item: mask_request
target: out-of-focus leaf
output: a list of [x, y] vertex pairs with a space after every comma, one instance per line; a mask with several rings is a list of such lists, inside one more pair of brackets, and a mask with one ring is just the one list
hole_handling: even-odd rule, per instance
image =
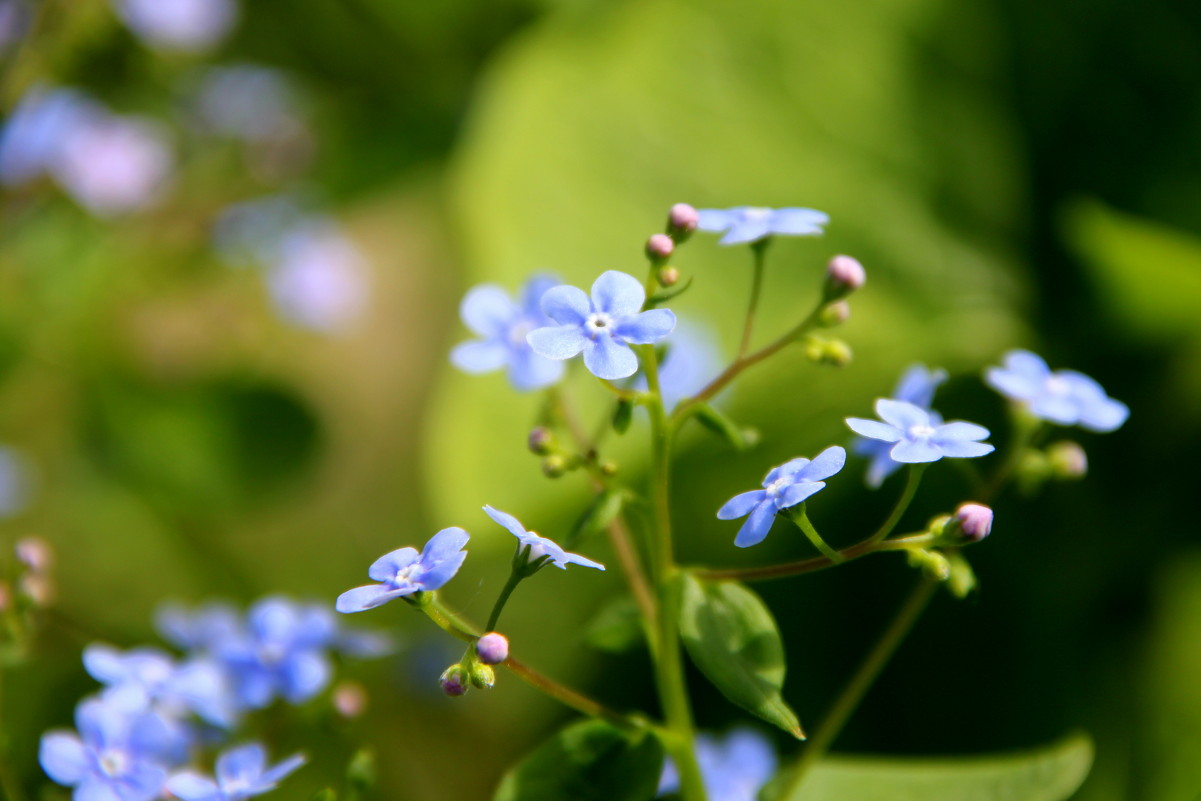
[[797, 791], [786, 796], [772, 796], [770, 786], [764, 797], [773, 801], [954, 801], [1065, 801], [1077, 790], [1089, 772], [1094, 752], [1091, 740], [1085, 735], [1075, 735], [1050, 746], [1028, 752], [960, 758], [888, 758], [832, 756], [817, 764]]
[[624, 500], [623, 492], [618, 489], [605, 489], [598, 494], [577, 521], [561, 545], [569, 550], [583, 540], [601, 531], [607, 526], [620, 514]]
[[641, 614], [633, 598], [629, 596], [621, 596], [608, 604], [601, 610], [590, 624], [585, 634], [585, 641], [591, 646], [600, 650], [615, 653], [625, 652], [643, 643], [644, 639]]
[[682, 577], [680, 627], [681, 637], [693, 661], [713, 684], [731, 701], [799, 738], [803, 736], [798, 718], [780, 695], [785, 675], [784, 648], [773, 616], [756, 594], [737, 582], [704, 582], [690, 575]]
[[495, 801], [643, 801], [654, 796], [663, 764], [663, 750], [658, 741], [648, 733], [626, 733], [604, 722], [592, 720], [574, 724], [559, 732], [526, 757], [504, 777], [494, 797]]

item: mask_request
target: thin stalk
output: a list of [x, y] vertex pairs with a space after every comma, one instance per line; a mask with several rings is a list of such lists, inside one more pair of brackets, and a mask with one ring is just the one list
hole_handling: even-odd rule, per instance
[[770, 241], [767, 237], [750, 244], [754, 261], [751, 293], [739, 348], [737, 354], [737, 358], [743, 357], [749, 349], [752, 333], [763, 281], [765, 261], [765, 252]]
[[927, 465], [926, 463], [918, 463], [910, 466], [907, 476], [907, 483], [891, 514], [867, 542], [879, 542], [889, 535], [899, 522], [915, 495]]
[[800, 529], [819, 552], [836, 564], [845, 561], [841, 554], [826, 543], [814, 527], [802, 505], [799, 515], [789, 517]]
[[1042, 427], [1042, 423], [1021, 406], [1016, 404], [1011, 407], [1011, 418], [1013, 425], [1013, 430], [1005, 456], [996, 473], [984, 488], [980, 500], [987, 503], [999, 492], [1020, 464], [1025, 451], [1031, 444]]
[[746, 568], [720, 569], [693, 568], [689, 571], [698, 578], [711, 581], [741, 581], [748, 582], [778, 579], [826, 569], [876, 552], [900, 551], [930, 546], [935, 541], [933, 536], [923, 533], [878, 542], [864, 541], [837, 551], [840, 560], [835, 561], [828, 556], [824, 556], [780, 564]]
[[494, 631], [502, 611], [510, 596], [517, 586], [524, 578], [518, 571], [513, 570], [501, 591], [491, 611], [485, 627], [486, 632]]
[[657, 358], [653, 346], [643, 346], [643, 364], [651, 397], [647, 405], [651, 420], [653, 479], [654, 560], [652, 565], [654, 584], [658, 593], [658, 614], [655, 620], [658, 645], [653, 661], [657, 690], [663, 707], [669, 734], [664, 743], [677, 767], [680, 779], [680, 794], [684, 801], [705, 801], [706, 792], [694, 748], [695, 733], [683, 667], [678, 625], [679, 595], [675, 586], [676, 579], [670, 510], [670, 466], [671, 430], [661, 398]]
[[825, 754], [873, 683], [926, 608], [939, 582], [924, 575], [881, 637], [837, 699], [822, 724], [806, 745], [801, 757], [789, 775], [779, 797], [788, 798], [798, 791], [809, 771]]

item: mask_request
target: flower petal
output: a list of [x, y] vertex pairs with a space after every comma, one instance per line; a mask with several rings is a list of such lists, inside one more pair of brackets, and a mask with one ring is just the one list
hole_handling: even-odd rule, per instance
[[579, 354], [590, 341], [582, 329], [582, 324], [568, 324], [559, 326], [550, 326], [536, 329], [527, 334], [526, 340], [535, 353], [544, 357], [557, 360], [569, 359]]
[[282, 694], [289, 703], [299, 704], [313, 697], [328, 685], [332, 674], [332, 666], [323, 651], [314, 650], [298, 653], [293, 653], [283, 665], [283, 681]]
[[1100, 401], [1090, 404], [1082, 410], [1079, 424], [1086, 429], [1101, 433], [1111, 432], [1123, 425], [1129, 415], [1129, 408], [1122, 402], [1110, 398], [1106, 398]]
[[75, 790], [72, 796], [73, 801], [133, 801], [133, 799], [124, 798], [109, 781], [94, 775], [89, 775]]
[[770, 228], [772, 233], [791, 235], [822, 235], [823, 227], [829, 223], [829, 216], [823, 212], [806, 208], [783, 208], [774, 211], [770, 219]]
[[698, 230], [715, 233], [725, 231], [737, 222], [741, 217], [737, 209], [726, 210], [712, 209], [700, 209], [698, 213]]
[[486, 341], [482, 340], [476, 340], [458, 344], [451, 352], [450, 357], [452, 364], [464, 372], [473, 373], [484, 373], [499, 369], [508, 363], [510, 351], [504, 342], [495, 340]]
[[638, 370], [638, 359], [629, 346], [618, 342], [610, 335], [601, 334], [584, 350], [584, 363], [588, 370], [597, 377], [608, 380], [614, 380], [629, 377]]
[[262, 776], [260, 781], [260, 785], [268, 785], [273, 786], [307, 762], [307, 756], [297, 753], [277, 764], [265, 772]]
[[457, 573], [466, 559], [467, 552], [460, 550], [444, 557], [435, 562], [429, 563], [417, 582], [424, 591], [431, 591], [439, 589], [452, 579]]
[[384, 584], [376, 584], [354, 588], [343, 593], [338, 597], [335, 607], [338, 612], [345, 614], [363, 611], [377, 607], [394, 599], [414, 593], [414, 589], [396, 589]]
[[762, 490], [752, 490], [735, 496], [725, 503], [717, 512], [717, 518], [723, 520], [730, 520], [740, 518], [748, 514], [766, 498], [766, 493]]
[[99, 682], [109, 684], [120, 682], [131, 678], [130, 671], [122, 654], [118, 649], [99, 643], [94, 643], [84, 649], [82, 659], [86, 672]]
[[171, 776], [167, 781], [165, 787], [170, 793], [183, 801], [218, 801], [224, 798], [216, 784], [212, 779], [192, 771], [184, 771]]
[[604, 572], [605, 568], [604, 565], [577, 554], [569, 552], [564, 552], [564, 557], [559, 561], [555, 563], [564, 568], [566, 564], [571, 564], [598, 569]]
[[927, 440], [902, 440], [892, 447], [890, 457], [897, 462], [908, 463], [923, 463], [936, 461], [942, 458], [943, 454], [942, 450], [935, 446]]
[[904, 431], [916, 426], [930, 426], [930, 420], [928, 411], [908, 402], [884, 398], [879, 398], [875, 404], [875, 409], [879, 417], [886, 422]]
[[490, 518], [516, 536], [520, 539], [527, 535], [528, 531], [524, 527], [514, 516], [494, 508], [489, 505], [485, 505], [483, 509]]
[[843, 447], [835, 445], [824, 450], [815, 457], [810, 464], [801, 470], [797, 475], [812, 481], [817, 481], [828, 478], [839, 472], [845, 466], [846, 458], [846, 452]]
[[950, 440], [983, 440], [991, 434], [988, 429], [980, 425], [964, 421], [953, 421], [936, 427], [933, 440], [940, 443]]
[[591, 289], [591, 297], [596, 310], [610, 315], [619, 319], [637, 314], [641, 309], [645, 299], [645, 290], [641, 282], [632, 276], [622, 272], [611, 270], [605, 272], [595, 280]]
[[464, 529], [457, 527], [447, 527], [438, 532], [425, 544], [419, 560], [424, 564], [440, 561], [457, 556], [469, 540], [470, 536]]
[[64, 731], [45, 733], [41, 739], [39, 749], [39, 761], [46, 774], [53, 780], [62, 785], [73, 786], [79, 784], [90, 771], [91, 761], [87, 750], [77, 735]]
[[905, 401], [924, 408], [929, 408], [932, 403], [936, 390], [947, 378], [947, 371], [940, 369], [930, 370], [921, 364], [916, 364], [909, 367], [902, 376], [893, 392], [892, 397], [897, 400]]
[[266, 765], [266, 755], [263, 746], [257, 742], [224, 750], [217, 758], [215, 764], [215, 772], [218, 783], [223, 787], [237, 781], [248, 782], [255, 780], [263, 773]]
[[770, 499], [764, 499], [751, 513], [738, 532], [734, 543], [736, 547], [750, 547], [763, 541], [769, 532], [775, 519], [776, 507]]
[[652, 344], [667, 336], [674, 330], [676, 323], [676, 315], [668, 309], [652, 309], [621, 320], [613, 331], [614, 335], [632, 344]]
[[565, 372], [562, 361], [550, 359], [535, 353], [532, 348], [524, 347], [511, 353], [509, 364], [508, 378], [513, 387], [520, 391], [528, 391], [549, 386], [557, 382]]
[[488, 284], [475, 286], [465, 295], [460, 305], [460, 316], [466, 326], [474, 332], [487, 339], [502, 338], [507, 330], [510, 322], [517, 313], [517, 309], [507, 292], [499, 286]]
[[543, 315], [541, 300], [545, 293], [557, 286], [564, 284], [557, 276], [549, 274], [535, 274], [522, 287], [520, 291], [522, 313], [528, 317], [537, 318]]
[[739, 221], [731, 227], [719, 241], [719, 245], [733, 245], [747, 243], [761, 239], [770, 233], [770, 220], [764, 217]]
[[544, 292], [541, 298], [540, 305], [543, 313], [561, 325], [582, 325], [587, 318], [592, 312], [592, 305], [587, 295], [579, 288], [568, 285], [559, 285]]
[[806, 500], [811, 496], [825, 487], [825, 481], [810, 481], [806, 480], [789, 486], [776, 500], [776, 508], [782, 509], [794, 506]]
[[411, 547], [405, 547], [393, 551], [380, 557], [370, 566], [368, 574], [371, 579], [380, 582], [386, 582], [393, 578], [397, 572], [419, 560], [420, 556], [416, 549]]
[[903, 432], [894, 426], [874, 420], [859, 418], [846, 418], [845, 421], [851, 430], [862, 436], [875, 440], [881, 440], [885, 442], [896, 442], [903, 438]]
[[983, 456], [996, 449], [991, 444], [967, 440], [956, 440], [942, 441], [934, 438], [933, 444], [941, 450], [944, 456], [956, 458], [970, 458]]

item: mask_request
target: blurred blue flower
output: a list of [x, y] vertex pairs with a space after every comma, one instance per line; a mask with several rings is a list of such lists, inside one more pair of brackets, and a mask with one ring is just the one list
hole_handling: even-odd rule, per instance
[[0, 54], [4, 53], [7, 49], [24, 36], [28, 30], [30, 19], [30, 10], [25, 0], [0, 0]]
[[271, 296], [281, 316], [295, 324], [315, 331], [330, 332], [344, 329], [362, 314], [369, 294], [367, 269], [363, 258], [354, 242], [330, 219], [312, 218], [290, 230], [278, 244], [277, 258], [269, 268], [267, 280]]
[[523, 525], [513, 516], [487, 505], [482, 508], [490, 518], [514, 535], [519, 541], [518, 548], [528, 548], [527, 561], [532, 564], [545, 557], [547, 561], [564, 570], [569, 563], [601, 570], [605, 570], [603, 565], [576, 554], [564, 551], [556, 542], [525, 529]]
[[731, 520], [749, 515], [736, 536], [735, 543], [736, 547], [750, 547], [763, 541], [769, 532], [777, 512], [801, 503], [826, 486], [824, 480], [840, 471], [845, 464], [846, 452], [841, 446], [830, 446], [812, 460], [805, 458], [796, 458], [769, 471], [762, 484], [764, 489], [744, 492], [728, 500], [716, 514], [720, 520]]
[[145, 118], [103, 112], [84, 115], [65, 133], [50, 168], [56, 179], [72, 197], [94, 215], [105, 217], [117, 216], [142, 209], [154, 203], [163, 192], [174, 166], [165, 129], [157, 123]]
[[371, 565], [368, 572], [371, 579], [382, 583], [355, 588], [341, 594], [336, 601], [336, 610], [343, 613], [358, 612], [373, 608], [392, 600], [422, 591], [433, 591], [445, 585], [457, 572], [466, 558], [466, 552], [462, 550], [470, 536], [462, 528], [450, 527], [440, 531], [429, 540], [420, 554], [413, 547], [405, 547], [382, 556]]
[[179, 664], [164, 652], [150, 648], [137, 648], [124, 652], [102, 644], [93, 644], [84, 649], [83, 658], [85, 668], [92, 677], [109, 687], [103, 696], [105, 700], [132, 711], [156, 711], [168, 718], [180, 719], [192, 711], [213, 725], [228, 727], [236, 721], [236, 711], [225, 674], [214, 660], [199, 659]]
[[183, 801], [241, 801], [267, 792], [275, 788], [278, 782], [304, 764], [307, 759], [299, 753], [271, 767], [267, 767], [265, 750], [257, 742], [223, 751], [217, 758], [215, 765], [215, 779], [192, 771], [185, 771], [172, 775], [166, 783], [166, 790]]
[[936, 461], [944, 457], [968, 458], [986, 455], [994, 450], [993, 445], [979, 441], [989, 436], [989, 431], [984, 427], [964, 421], [941, 422], [941, 417], [912, 403], [881, 398], [876, 401], [875, 408], [883, 422], [858, 418], [846, 418], [847, 426], [862, 436], [893, 444], [889, 450], [890, 459], [903, 463], [923, 463]]
[[[769, 740], [757, 731], [742, 728], [731, 731], [723, 740], [698, 733], [696, 740], [696, 755], [709, 801], [756, 801], [759, 791], [776, 774], [777, 760]], [[674, 763], [670, 759], [665, 763], [657, 794], [664, 795], [679, 790], [679, 775]]]
[[295, 88], [286, 76], [278, 70], [250, 64], [236, 64], [210, 67], [200, 75], [194, 96], [194, 111], [202, 127], [213, 133], [247, 141], [260, 141], [276, 139], [301, 123]]
[[68, 134], [84, 119], [100, 112], [100, 106], [81, 92], [72, 89], [36, 87], [25, 94], [7, 119], [0, 133], [0, 182], [10, 186], [23, 184], [50, 170]]
[[231, 605], [220, 603], [211, 603], [194, 610], [175, 604], [165, 604], [158, 609], [155, 615], [156, 628], [167, 641], [184, 650], [212, 653], [222, 641], [240, 635], [242, 627], [242, 615]]
[[125, 25], [149, 46], [166, 51], [196, 52], [209, 49], [225, 38], [237, 20], [239, 8], [233, 0], [110, 0]]
[[[892, 399], [907, 402], [927, 410], [934, 426], [943, 423], [941, 416], [930, 408], [936, 388], [947, 379], [946, 371], [939, 369], [930, 370], [920, 363], [909, 367], [902, 376], [891, 395]], [[857, 454], [871, 459], [866, 476], [866, 482], [870, 488], [878, 488], [886, 478], [900, 467], [900, 463], [892, 459], [890, 455], [892, 444], [880, 440], [856, 437], [852, 450]]]
[[1000, 393], [1028, 407], [1031, 413], [1038, 418], [1061, 425], [1077, 425], [1096, 432], [1110, 432], [1120, 427], [1129, 415], [1129, 408], [1119, 401], [1109, 398], [1102, 387], [1093, 379], [1079, 372], [1068, 370], [1051, 371], [1042, 358], [1028, 351], [1014, 350], [1005, 355], [1002, 367], [991, 367], [986, 372], [986, 382]]
[[166, 723], [154, 713], [131, 714], [117, 706], [96, 699], [85, 699], [75, 708], [78, 733], [52, 730], [41, 737], [38, 760], [46, 774], [57, 783], [75, 788], [73, 794], [74, 801], [150, 801], [161, 794], [170, 764], [161, 751], [169, 738]]
[[[720, 352], [710, 331], [681, 321], [674, 331], [659, 365], [659, 381], [662, 400], [669, 413], [682, 400], [693, 395], [707, 385], [721, 371]], [[631, 382], [631, 387], [646, 392], [648, 385], [644, 372], [640, 369]]]
[[641, 283], [629, 274], [608, 270], [593, 283], [590, 299], [581, 289], [566, 285], [555, 287], [542, 296], [541, 306], [544, 313], [560, 325], [540, 328], [528, 333], [527, 340], [535, 352], [548, 358], [560, 360], [571, 358], [583, 352], [586, 368], [599, 378], [612, 380], [632, 376], [638, 368], [637, 358], [629, 344], [652, 344], [669, 335], [677, 323], [674, 313], [665, 309], [640, 310], [645, 300], [645, 292]]
[[698, 230], [716, 233], [725, 232], [718, 244], [731, 245], [753, 242], [772, 235], [815, 236], [823, 234], [823, 226], [829, 223], [829, 216], [822, 212], [806, 208], [787, 208], [777, 209], [742, 206], [726, 210], [708, 209], [699, 210]]
[[563, 363], [536, 354], [526, 339], [527, 334], [552, 322], [541, 310], [540, 303], [543, 294], [561, 283], [556, 277], [544, 274], [531, 277], [521, 289], [519, 301], [515, 301], [500, 287], [488, 284], [473, 287], [465, 296], [460, 306], [460, 316], [466, 326], [478, 335], [479, 339], [460, 344], [451, 353], [451, 361], [461, 370], [471, 373], [490, 372], [507, 366], [509, 382], [517, 389], [524, 391], [548, 386], [559, 380], [563, 373]]

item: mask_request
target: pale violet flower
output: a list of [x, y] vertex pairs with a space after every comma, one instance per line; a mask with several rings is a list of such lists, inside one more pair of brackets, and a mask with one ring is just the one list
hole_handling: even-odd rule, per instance
[[365, 261], [356, 244], [333, 221], [315, 218], [298, 225], [286, 233], [279, 243], [276, 258], [268, 268], [267, 281], [271, 297], [281, 316], [300, 327], [322, 332], [344, 330], [360, 316], [367, 304], [369, 293], [368, 274]]
[[405, 547], [381, 556], [368, 570], [369, 577], [380, 583], [356, 588], [341, 594], [336, 603], [337, 612], [348, 613], [363, 611], [380, 605], [397, 598], [412, 595], [420, 591], [438, 590], [456, 574], [466, 557], [466, 552], [462, 550], [469, 539], [468, 533], [461, 528], [451, 527], [440, 531], [431, 538], [419, 554], [413, 547]]
[[675, 314], [665, 308], [640, 311], [645, 300], [645, 291], [641, 282], [628, 274], [607, 270], [592, 284], [591, 297], [578, 288], [565, 285], [552, 288], [542, 296], [541, 309], [559, 325], [539, 328], [527, 334], [527, 340], [535, 352], [548, 358], [559, 360], [569, 359], [582, 352], [586, 368], [599, 378], [611, 380], [629, 377], [637, 371], [639, 361], [629, 346], [633, 344], [653, 344], [670, 334], [676, 323]]
[[[927, 410], [930, 414], [932, 424], [937, 425], [943, 422], [940, 415], [930, 408], [936, 388], [947, 379], [946, 371], [939, 369], [930, 370], [920, 363], [909, 367], [902, 376], [891, 395], [892, 399], [908, 402]], [[892, 459], [890, 455], [892, 444], [881, 440], [858, 437], [852, 448], [857, 455], [867, 457], [871, 459], [866, 476], [868, 487], [877, 488], [890, 475], [900, 467], [900, 463]]]
[[829, 223], [829, 216], [822, 212], [806, 208], [787, 208], [777, 209], [742, 206], [725, 210], [711, 209], [699, 210], [698, 230], [714, 233], [724, 233], [718, 244], [731, 245], [754, 242], [772, 235], [817, 236], [824, 233], [823, 226]]
[[719, 519], [728, 521], [750, 515], [740, 529], [735, 540], [736, 547], [750, 547], [763, 541], [769, 532], [778, 511], [801, 503], [826, 486], [825, 479], [839, 472], [845, 464], [846, 452], [841, 446], [830, 446], [812, 460], [805, 458], [796, 458], [769, 471], [762, 484], [764, 489], [745, 492], [730, 499], [716, 514]]
[[483, 373], [505, 368], [512, 387], [524, 391], [548, 386], [561, 379], [564, 369], [563, 363], [537, 354], [527, 341], [527, 333], [553, 323], [542, 311], [540, 304], [543, 294], [562, 283], [551, 275], [535, 275], [526, 282], [515, 299], [499, 286], [488, 284], [476, 286], [467, 293], [460, 306], [460, 315], [464, 324], [481, 338], [459, 344], [451, 353], [451, 361], [457, 368], [470, 373]]
[[234, 0], [110, 0], [123, 23], [148, 45], [159, 50], [193, 52], [207, 50], [223, 40], [237, 21], [239, 9]]
[[194, 97], [194, 110], [203, 128], [213, 133], [247, 141], [270, 140], [301, 124], [295, 89], [287, 77], [278, 70], [250, 64], [210, 67], [200, 75]]
[[1028, 351], [1014, 350], [1005, 355], [1002, 367], [989, 368], [986, 372], [986, 382], [1000, 393], [1026, 406], [1035, 417], [1061, 425], [1077, 425], [1095, 432], [1110, 432], [1120, 427], [1129, 415], [1129, 408], [1119, 401], [1109, 398], [1102, 387], [1093, 379], [1079, 372], [1068, 370], [1051, 371], [1042, 358]]
[[502, 526], [516, 537], [519, 542], [518, 549], [528, 548], [528, 563], [533, 564], [544, 558], [550, 563], [565, 570], [569, 563], [601, 570], [605, 570], [603, 565], [574, 553], [567, 552], [551, 540], [527, 529], [513, 516], [487, 505], [482, 508], [493, 521]]
[[281, 780], [305, 763], [306, 758], [298, 753], [272, 767], [267, 767], [265, 750], [257, 742], [225, 750], [217, 757], [213, 778], [191, 771], [180, 772], [171, 776], [166, 783], [166, 789], [174, 796], [184, 801], [241, 801], [273, 790]]
[[10, 186], [23, 184], [49, 171], [60, 151], [65, 138], [85, 119], [99, 113], [101, 106], [81, 92], [75, 89], [36, 87], [26, 93], [0, 129], [0, 182]]
[[[732, 731], [722, 739], [699, 733], [696, 738], [696, 756], [709, 801], [756, 801], [759, 791], [776, 773], [777, 759], [769, 740], [761, 734], [751, 729], [740, 728]], [[663, 795], [677, 791], [679, 787], [678, 771], [669, 758], [664, 766], [657, 794]]]
[[846, 418], [847, 426], [862, 436], [893, 444], [889, 450], [890, 459], [903, 463], [925, 463], [939, 460], [944, 457], [969, 458], [982, 456], [992, 452], [995, 446], [980, 441], [989, 436], [989, 431], [982, 426], [962, 421], [943, 423], [938, 415], [908, 402], [881, 398], [876, 401], [875, 409], [883, 422], [858, 418]]
[[33, 484], [32, 471], [25, 455], [16, 449], [6, 446], [0, 446], [0, 519], [11, 517], [21, 512], [29, 502]]
[[84, 117], [65, 134], [50, 168], [58, 183], [86, 209], [97, 216], [111, 217], [143, 209], [159, 199], [173, 169], [173, 161], [165, 130], [156, 123], [144, 118], [97, 112]]
[[[676, 328], [660, 362], [658, 376], [663, 405], [670, 412], [682, 400], [695, 394], [717, 376], [721, 369], [720, 351], [712, 335], [708, 330], [681, 322]], [[645, 392], [648, 386], [644, 373], [640, 370], [633, 380], [632, 387]]]

